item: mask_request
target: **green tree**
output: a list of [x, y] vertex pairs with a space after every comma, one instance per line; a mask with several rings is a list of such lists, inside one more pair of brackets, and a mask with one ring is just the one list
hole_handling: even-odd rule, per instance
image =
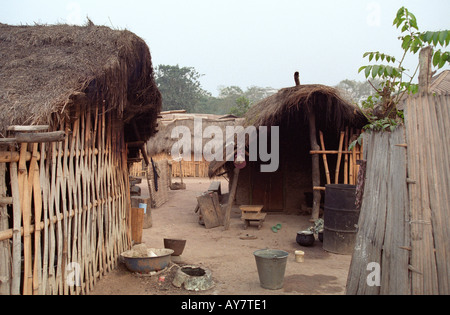
[[[380, 131], [389, 130], [393, 131], [399, 124], [403, 123], [403, 113], [397, 109], [397, 105], [406, 93], [416, 93], [418, 90], [418, 85], [412, 83], [418, 71], [420, 64], [418, 64], [413, 74], [411, 74], [403, 67], [405, 59], [408, 54], [415, 54], [423, 48], [431, 49], [433, 53], [432, 58], [433, 66], [439, 69], [450, 63], [450, 52], [441, 50], [449, 45], [450, 41], [450, 30], [420, 32], [415, 15], [406, 8], [402, 6], [397, 12], [393, 25], [402, 32], [400, 38], [403, 55], [399, 58], [377, 51], [364, 53], [363, 58], [368, 58], [369, 62], [375, 61], [376, 62], [384, 62], [384, 64], [377, 63], [360, 67], [359, 72], [364, 71], [365, 78], [380, 79], [380, 87], [376, 87], [372, 85], [375, 91], [375, 95], [370, 95], [363, 103], [364, 112], [369, 122], [369, 124], [363, 128], [368, 131]], [[361, 135], [358, 140], [354, 141], [349, 148], [350, 149], [355, 145], [356, 141], [361, 142]]]
[[419, 63], [413, 74], [408, 73], [407, 69], [403, 67], [405, 59], [408, 54], [415, 54], [424, 47], [429, 46], [434, 51], [432, 60], [434, 66], [439, 69], [450, 62], [450, 53], [447, 51], [442, 51], [438, 46], [444, 47], [448, 46], [450, 39], [450, 30], [431, 32], [432, 31], [420, 32], [416, 18], [407, 8], [401, 7], [398, 11], [393, 23], [400, 30], [402, 35], [400, 37], [403, 54], [401, 58], [397, 58], [377, 51], [373, 52], [366, 52], [363, 57], [376, 62], [384, 62], [388, 64], [374, 64], [360, 67], [359, 72], [364, 71], [366, 78], [379, 79], [381, 83], [379, 88], [373, 86], [375, 92], [374, 96], [370, 96], [363, 102], [363, 106], [371, 110], [368, 117], [370, 121], [379, 120], [385, 120], [381, 123], [372, 124], [369, 126], [383, 126], [387, 126], [392, 129], [395, 120], [402, 117], [397, 117], [397, 105], [406, 92], [415, 93], [418, 89], [418, 85], [411, 83], [416, 75], [419, 68]]
[[231, 108], [230, 113], [231, 114], [235, 115], [238, 117], [243, 117], [248, 110], [251, 106], [251, 102], [250, 101], [247, 97], [243, 96], [240, 96], [236, 101], [236, 105]]
[[188, 112], [193, 112], [197, 103], [204, 97], [208, 96], [208, 92], [204, 91], [201, 87], [199, 80], [201, 76], [193, 67], [181, 67], [178, 65], [174, 66], [168, 65], [159, 65], [155, 70], [155, 79], [163, 98], [163, 110], [173, 110], [184, 109]]

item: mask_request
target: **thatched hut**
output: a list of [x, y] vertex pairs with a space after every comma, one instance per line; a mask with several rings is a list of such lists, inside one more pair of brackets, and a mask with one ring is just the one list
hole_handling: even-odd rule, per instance
[[[279, 162], [280, 166], [276, 172], [264, 173], [260, 171], [261, 161], [249, 162], [247, 157], [246, 167], [240, 171], [239, 179], [237, 184], [236, 199], [236, 204], [263, 204], [266, 211], [298, 212], [301, 208], [314, 206], [313, 214], [317, 219], [321, 195], [321, 191], [327, 182], [349, 183], [348, 170], [356, 170], [349, 162], [354, 161], [352, 152], [347, 151], [349, 141], [352, 135], [356, 135], [365, 123], [365, 119], [358, 108], [341, 97], [336, 89], [322, 85], [299, 85], [283, 89], [253, 106], [246, 115], [244, 126], [266, 127], [279, 126]], [[235, 174], [233, 162], [224, 162], [210, 163], [209, 175], [213, 176], [225, 169], [231, 178]], [[324, 164], [319, 166], [319, 154], [324, 157]], [[319, 147], [319, 136], [322, 132], [322, 143]]]
[[63, 25], [12, 26], [0, 24], [0, 130], [0, 250], [0, 294], [84, 294], [89, 292], [97, 280], [117, 265], [119, 254], [131, 246], [130, 217], [131, 212], [128, 161], [139, 155], [140, 143], [145, 143], [155, 132], [156, 120], [161, 108], [161, 96], [154, 81], [150, 51], [144, 41], [129, 31], [120, 31], [90, 24], [84, 27]]
[[[191, 161], [181, 161], [182, 169], [184, 177], [208, 177], [209, 162], [204, 159], [203, 154], [201, 160], [196, 161], [194, 157], [195, 153], [195, 122], [197, 122], [201, 138], [201, 149], [203, 149], [207, 142], [212, 140], [206, 136], [202, 137], [205, 129], [212, 126], [220, 128], [224, 138], [226, 134], [226, 127], [231, 126], [240, 125], [243, 120], [232, 115], [220, 116], [220, 115], [193, 113], [187, 113], [182, 110], [176, 111], [163, 112], [158, 120], [158, 133], [147, 144], [147, 149], [149, 156], [152, 156], [154, 160], [168, 159], [171, 162], [179, 156], [171, 157], [171, 152], [174, 145], [178, 140], [177, 135], [172, 139], [172, 133], [175, 127], [187, 127], [191, 135]], [[176, 177], [180, 176], [180, 168], [179, 163], [173, 163], [172, 168], [172, 176]], [[201, 121], [201, 127], [199, 124]], [[198, 152], [201, 154], [204, 152]]]

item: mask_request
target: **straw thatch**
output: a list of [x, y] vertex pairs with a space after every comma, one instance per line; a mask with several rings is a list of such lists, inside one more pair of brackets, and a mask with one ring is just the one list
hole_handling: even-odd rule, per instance
[[61, 120], [70, 113], [67, 109], [75, 102], [79, 103], [83, 100], [98, 103], [106, 103], [107, 111], [116, 110], [125, 123], [125, 134], [128, 141], [137, 140], [131, 122], [133, 118], [142, 140], [147, 140], [155, 131], [156, 116], [161, 107], [161, 96], [154, 82], [150, 52], [144, 41], [129, 31], [113, 30], [103, 26], [96, 26], [91, 24], [85, 27], [62, 25], [11, 26], [0, 23], [0, 109], [3, 113], [0, 117], [0, 132], [4, 133], [6, 126], [22, 124], [26, 125], [47, 124], [55, 120]]
[[[298, 133], [295, 136], [304, 138], [309, 147], [309, 134], [299, 134], [307, 129], [309, 117], [312, 110], [315, 114], [317, 128], [324, 131], [329, 130], [333, 130], [336, 134], [347, 126], [360, 128], [366, 124], [366, 119], [357, 106], [350, 103], [341, 97], [337, 89], [323, 85], [303, 85], [286, 88], [254, 105], [246, 114], [245, 119], [244, 127], [252, 125], [256, 127], [265, 126], [282, 126], [291, 133]], [[214, 162], [210, 164], [209, 174], [212, 178], [219, 172], [226, 161]]]
[[[194, 125], [194, 120], [201, 118], [202, 124], [202, 134], [208, 126], [218, 126], [222, 131], [224, 139], [225, 141], [226, 133], [226, 126], [234, 126], [237, 124], [241, 124], [243, 119], [237, 119], [231, 116], [223, 116], [207, 114], [170, 113], [164, 114], [162, 113], [161, 117], [158, 121], [158, 133], [148, 142], [147, 147], [148, 154], [152, 156], [163, 153], [169, 155], [173, 146], [178, 140], [178, 138], [172, 138], [172, 131], [177, 127], [183, 126], [188, 127], [191, 133], [191, 152], [194, 153], [194, 138], [195, 134]], [[211, 139], [205, 138], [202, 141], [202, 148]]]

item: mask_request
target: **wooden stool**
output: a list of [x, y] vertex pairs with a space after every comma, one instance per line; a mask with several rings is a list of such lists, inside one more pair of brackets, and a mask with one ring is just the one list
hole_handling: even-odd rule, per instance
[[257, 221], [258, 223], [258, 230], [261, 229], [263, 223], [265, 219], [267, 214], [265, 213], [261, 213], [261, 209], [262, 210], [264, 206], [262, 205], [243, 205], [245, 206], [240, 206], [241, 212], [242, 210], [242, 215], [241, 219], [244, 220], [244, 227], [245, 231], [250, 225], [250, 221]]

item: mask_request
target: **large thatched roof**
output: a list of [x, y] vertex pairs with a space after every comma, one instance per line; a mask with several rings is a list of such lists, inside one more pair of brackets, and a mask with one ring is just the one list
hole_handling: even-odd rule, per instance
[[161, 108], [161, 96], [154, 81], [150, 52], [144, 41], [131, 32], [115, 30], [102, 26], [96, 26], [91, 24], [83, 27], [63, 25], [11, 26], [0, 23], [0, 111], [0, 133], [8, 126], [22, 124], [30, 125], [39, 124], [51, 124], [52, 120], [61, 118], [68, 113], [67, 109], [81, 95], [90, 102], [105, 102], [108, 110], [117, 110], [118, 114], [125, 122], [125, 129], [130, 128], [132, 119], [138, 126], [142, 137], [146, 140], [154, 133], [157, 116]]
[[[314, 112], [316, 119], [316, 125], [319, 130], [334, 130], [337, 134], [347, 126], [357, 128], [361, 128], [367, 123], [366, 119], [357, 106], [350, 103], [342, 97], [337, 89], [323, 85], [301, 85], [282, 89], [277, 93], [268, 97], [251, 107], [245, 116], [244, 128], [252, 125], [256, 127], [265, 126], [289, 126], [290, 132], [298, 134], [294, 135], [300, 139], [304, 138], [308, 140], [303, 142], [309, 144], [309, 134], [300, 134], [299, 130], [306, 130], [301, 125], [308, 125], [310, 113]], [[209, 174], [211, 177], [216, 175], [227, 161], [215, 161], [210, 163]]]

